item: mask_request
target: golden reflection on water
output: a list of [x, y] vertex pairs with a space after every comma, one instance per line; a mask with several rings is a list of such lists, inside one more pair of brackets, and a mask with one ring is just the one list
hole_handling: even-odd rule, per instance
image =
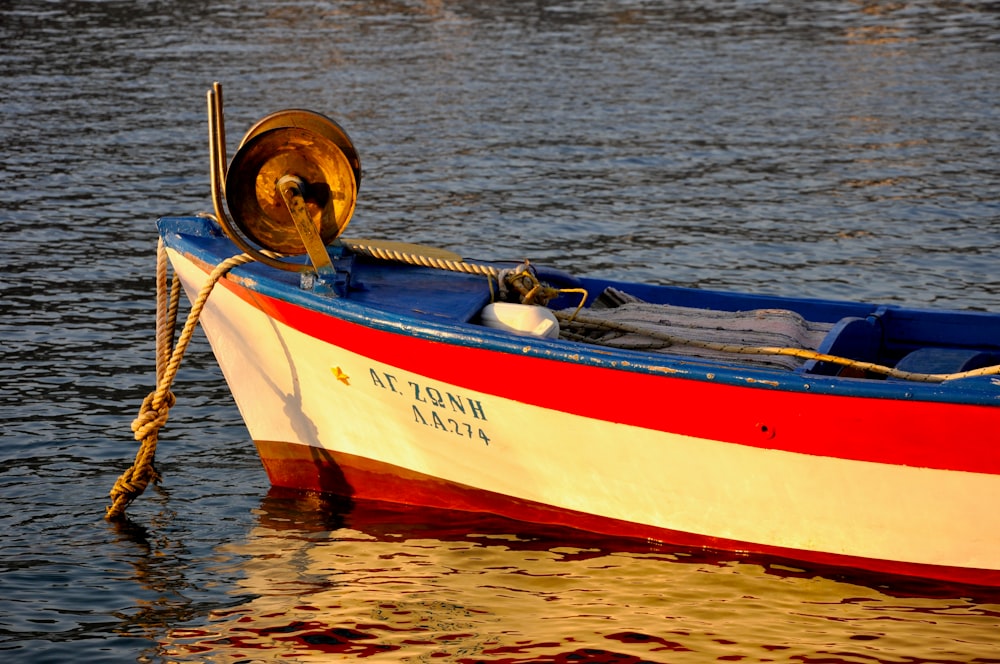
[[221, 552], [244, 561], [234, 595], [251, 598], [229, 609], [214, 611], [201, 626], [173, 630], [161, 648], [168, 661], [260, 662], [267, 661], [320, 662], [336, 657], [385, 661], [528, 662], [702, 662], [712, 660], [862, 662], [880, 661], [995, 662], [1000, 603], [970, 599], [942, 587], [909, 588], [859, 584], [766, 561], [733, 561], [694, 552], [676, 552], [569, 531], [559, 531], [482, 516], [372, 504], [337, 507], [317, 497], [272, 494], [262, 505], [258, 526], [241, 542], [221, 546]]

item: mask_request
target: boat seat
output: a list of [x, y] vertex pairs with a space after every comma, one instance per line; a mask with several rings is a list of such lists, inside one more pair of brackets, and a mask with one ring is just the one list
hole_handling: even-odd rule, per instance
[[[854, 317], [846, 317], [835, 323], [816, 350], [820, 353], [862, 361], [873, 362], [877, 361], [882, 344], [882, 326], [878, 316], [870, 316], [866, 318]], [[810, 360], [803, 365], [802, 371], [809, 374], [833, 376], [841, 374], [845, 367], [834, 363]]]
[[913, 373], [946, 374], [969, 371], [993, 365], [1000, 364], [1000, 354], [970, 349], [926, 347], [912, 351], [905, 356], [895, 365], [896, 369]]

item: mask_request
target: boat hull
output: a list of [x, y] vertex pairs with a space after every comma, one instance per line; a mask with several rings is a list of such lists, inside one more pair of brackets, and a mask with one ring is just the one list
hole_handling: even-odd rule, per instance
[[[273, 485], [411, 504], [489, 512], [528, 521], [565, 525], [614, 535], [790, 558], [959, 582], [1000, 586], [1000, 456], [983, 451], [999, 421], [996, 407], [940, 401], [907, 401], [782, 389], [748, 373], [746, 381], [715, 381], [672, 370], [630, 366], [628, 361], [572, 362], [571, 357], [474, 342], [462, 332], [416, 331], [413, 322], [390, 316], [341, 317], [261, 292], [249, 280], [229, 279], [212, 295], [201, 318], [203, 327]], [[209, 266], [174, 247], [169, 255], [189, 294], [200, 287]]]

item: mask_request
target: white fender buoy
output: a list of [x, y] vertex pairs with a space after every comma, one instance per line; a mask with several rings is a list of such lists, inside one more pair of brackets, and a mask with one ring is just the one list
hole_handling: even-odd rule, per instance
[[481, 314], [483, 324], [490, 328], [499, 329], [521, 334], [528, 334], [541, 337], [557, 338], [559, 334], [559, 322], [549, 309], [540, 306], [503, 302], [496, 302], [484, 307]]

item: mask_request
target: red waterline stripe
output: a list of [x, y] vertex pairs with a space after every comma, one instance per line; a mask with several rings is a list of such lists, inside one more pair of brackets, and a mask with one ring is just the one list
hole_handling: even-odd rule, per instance
[[895, 575], [974, 585], [1000, 587], [1000, 570], [954, 567], [890, 561], [756, 544], [665, 529], [559, 508], [469, 487], [362, 457], [303, 445], [266, 441], [254, 441], [272, 484], [276, 486], [379, 501], [471, 512], [485, 512], [525, 522], [567, 527], [629, 539], [650, 540], [683, 547], [703, 548], [784, 558], [828, 566], [853, 568]]

